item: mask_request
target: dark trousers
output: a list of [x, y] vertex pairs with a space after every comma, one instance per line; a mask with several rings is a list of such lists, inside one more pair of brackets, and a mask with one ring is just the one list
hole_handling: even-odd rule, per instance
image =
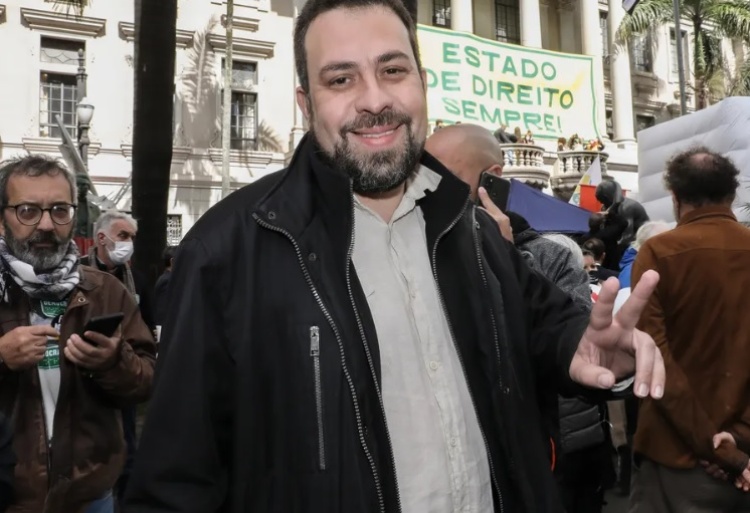
[[115, 497], [118, 504], [123, 500], [129, 479], [133, 464], [137, 447], [136, 432], [136, 407], [129, 407], [121, 410], [122, 421], [124, 437], [126, 443], [127, 453], [126, 461], [122, 473], [115, 486]]
[[733, 483], [715, 479], [710, 476], [700, 467], [692, 469], [672, 469], [643, 458], [634, 470], [629, 513], [750, 513], [750, 494], [736, 489]]

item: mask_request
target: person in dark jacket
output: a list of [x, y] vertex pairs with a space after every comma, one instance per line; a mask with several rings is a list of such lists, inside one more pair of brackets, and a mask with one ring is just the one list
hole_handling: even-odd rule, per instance
[[164, 250], [162, 258], [164, 267], [164, 271], [158, 278], [154, 288], [154, 318], [156, 326], [162, 326], [166, 317], [168, 306], [167, 291], [171, 274], [174, 257], [177, 247], [175, 246], [169, 246]]
[[591, 238], [582, 244], [582, 249], [591, 253], [593, 257], [593, 270], [590, 266], [586, 269], [591, 277], [596, 279], [598, 283], [606, 281], [608, 278], [617, 276], [617, 272], [610, 269], [604, 266], [604, 263], [607, 259], [606, 247], [604, 242], [600, 239], [596, 238]]
[[[81, 265], [92, 267], [115, 276], [125, 287], [137, 303], [142, 319], [151, 331], [155, 333], [155, 327], [151, 304], [151, 294], [147, 287], [145, 277], [130, 266], [130, 260], [133, 254], [138, 225], [135, 219], [127, 213], [110, 210], [100, 215], [94, 225], [96, 244], [92, 246], [88, 254], [80, 259]], [[129, 406], [121, 411], [124, 436], [127, 447], [127, 457], [121, 478], [118, 481], [115, 492], [118, 503], [122, 501], [134, 460], [137, 447], [137, 410], [135, 406]]]
[[640, 203], [623, 195], [619, 182], [607, 180], [600, 183], [597, 187], [595, 193], [596, 198], [603, 206], [606, 210], [608, 217], [623, 219], [627, 223], [618, 242], [619, 255], [618, 260], [625, 250], [633, 241], [638, 230], [645, 222], [649, 221], [649, 217], [644, 208]]
[[13, 440], [11, 423], [4, 413], [0, 412], [0, 513], [4, 513], [13, 502], [14, 494], [14, 470], [16, 461], [13, 449]]
[[177, 255], [169, 292], [171, 307], [163, 329], [157, 381], [127, 497], [125, 513], [188, 512], [405, 512], [438, 513], [459, 507], [482, 512], [560, 513], [534, 397], [536, 377], [546, 376], [546, 385], [575, 393], [585, 386], [606, 389], [638, 368], [635, 379], [643, 395], [659, 394], [663, 375], [653, 341], [631, 327], [658, 277], [651, 273], [614, 321], [608, 311], [617, 287], [605, 287], [602, 304], [590, 318], [550, 282], [529, 269], [515, 249], [501, 238], [492, 218], [469, 203], [469, 188], [422, 149], [428, 128], [425, 89], [413, 22], [401, 2], [394, 0], [308, 0], [295, 24], [295, 51], [299, 80], [298, 103], [311, 124], [287, 168], [236, 192], [203, 215], [183, 241]]

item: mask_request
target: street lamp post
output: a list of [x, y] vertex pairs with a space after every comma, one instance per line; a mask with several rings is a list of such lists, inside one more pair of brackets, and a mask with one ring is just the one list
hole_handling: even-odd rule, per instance
[[78, 130], [78, 145], [81, 158], [88, 172], [88, 148], [90, 144], [90, 140], [88, 134], [92, 117], [94, 113], [94, 106], [89, 103], [85, 97], [79, 101], [77, 108]]

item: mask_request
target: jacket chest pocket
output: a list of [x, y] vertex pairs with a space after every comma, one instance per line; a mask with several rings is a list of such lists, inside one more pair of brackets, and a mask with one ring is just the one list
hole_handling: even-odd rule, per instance
[[324, 420], [324, 398], [321, 371], [320, 342], [320, 329], [317, 325], [309, 327], [310, 359], [310, 363], [312, 367], [315, 402], [315, 419], [317, 430], [317, 462], [319, 470], [326, 470], [326, 442]]

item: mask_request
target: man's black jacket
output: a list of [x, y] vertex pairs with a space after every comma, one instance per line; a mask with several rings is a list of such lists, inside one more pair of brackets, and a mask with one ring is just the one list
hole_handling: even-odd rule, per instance
[[[289, 168], [239, 190], [205, 214], [187, 236], [178, 253], [169, 292], [171, 306], [163, 332], [156, 385], [129, 491], [125, 513], [184, 512], [368, 513], [401, 511], [392, 454], [380, 397], [380, 361], [376, 331], [352, 262], [353, 202], [349, 178], [326, 167], [317, 156], [309, 136], [300, 145]], [[427, 248], [488, 449], [496, 512], [561, 513], [546, 454], [548, 442], [541, 430], [534, 383], [537, 376], [545, 376], [553, 386], [571, 386], [568, 367], [588, 320], [567, 296], [526, 266], [520, 254], [501, 238], [495, 222], [471, 205], [468, 188], [427, 153], [421, 162], [443, 176], [439, 187], [419, 202], [426, 222]], [[319, 334], [319, 355], [311, 351], [313, 334]], [[316, 396], [316, 358], [320, 372], [320, 397]]]
[[4, 513], [13, 501], [13, 496], [14, 470], [16, 461], [13, 449], [13, 442], [12, 429], [10, 420], [0, 411], [0, 513]]

